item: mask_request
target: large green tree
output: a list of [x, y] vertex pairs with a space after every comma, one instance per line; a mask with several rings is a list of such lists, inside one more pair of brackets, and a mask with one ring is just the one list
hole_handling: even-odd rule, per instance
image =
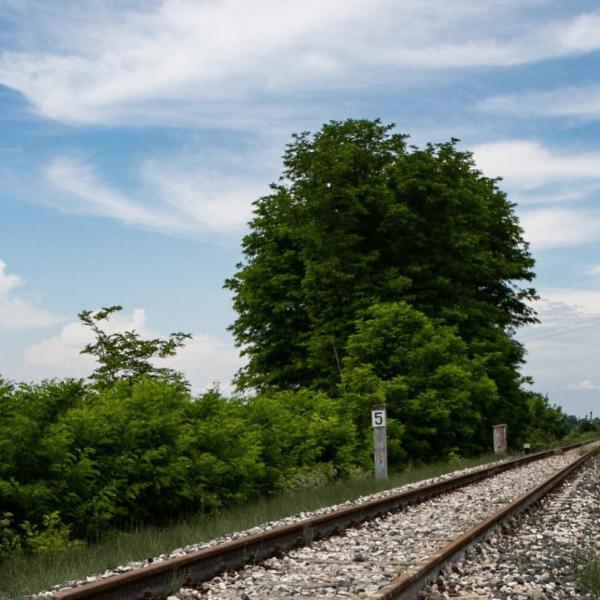
[[531, 286], [533, 262], [513, 207], [494, 179], [487, 178], [476, 169], [471, 153], [458, 150], [456, 140], [418, 148], [407, 144], [407, 136], [395, 133], [393, 126], [366, 119], [327, 123], [315, 134], [304, 133], [294, 136], [283, 157], [284, 172], [269, 195], [257, 200], [249, 234], [243, 240], [244, 261], [225, 285], [234, 293], [234, 306], [238, 315], [231, 329], [248, 362], [238, 376], [239, 387], [293, 389], [307, 386], [332, 392], [337, 387], [348, 338], [355, 330], [355, 323], [373, 303], [404, 300], [426, 315], [456, 327], [459, 335], [466, 341], [470, 356], [479, 356], [505, 402], [495, 417], [518, 421], [520, 410], [526, 411], [518, 369], [523, 359], [523, 348], [511, 337], [517, 327], [536, 319], [528, 302], [536, 296]]

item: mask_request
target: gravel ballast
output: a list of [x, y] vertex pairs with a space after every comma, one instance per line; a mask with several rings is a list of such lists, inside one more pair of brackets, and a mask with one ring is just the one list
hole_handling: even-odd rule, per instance
[[[181, 599], [206, 598], [257, 600], [283, 598], [367, 598], [400, 573], [405, 572], [428, 558], [451, 540], [576, 459], [580, 453], [578, 449], [522, 466], [400, 511], [347, 530], [343, 533], [290, 552], [281, 558], [271, 558], [258, 565], [249, 565], [239, 571], [227, 573], [202, 584], [199, 590], [181, 589], [176, 597]], [[439, 597], [448, 597], [448, 591], [436, 591]]]
[[[314, 545], [291, 553], [282, 559], [270, 559], [258, 567], [246, 567], [252, 571], [250, 580], [244, 582], [244, 571], [226, 574], [202, 585], [202, 590], [181, 589], [176, 598], [261, 598], [306, 597], [299, 591], [307, 581], [299, 565], [303, 563], [313, 572], [318, 571], [324, 575], [327, 585], [311, 583], [307, 585], [307, 598], [344, 597], [365, 598], [415, 561], [437, 549], [455, 535], [489, 513], [476, 510], [477, 501], [473, 492], [487, 498], [487, 506], [498, 507], [531, 486], [576, 457], [580, 450], [574, 450], [562, 455], [558, 455], [500, 474], [493, 478], [429, 501], [423, 505], [406, 508], [400, 513], [379, 519]], [[483, 465], [402, 486], [311, 512], [300, 513], [246, 530], [233, 533], [203, 543], [190, 545], [144, 561], [135, 561], [80, 580], [66, 582], [33, 596], [37, 598], [47, 597], [58, 591], [65, 591], [92, 581], [104, 579], [168, 559], [289, 524], [336, 510], [450, 478], [456, 475], [480, 470], [491, 465]], [[418, 517], [413, 513], [423, 506], [439, 511], [440, 526], [434, 514]], [[362, 543], [365, 532], [381, 538], [379, 544]], [[394, 557], [390, 558], [385, 550], [389, 540], [394, 543]], [[396, 529], [395, 540], [387, 538], [388, 525]], [[353, 548], [350, 553], [342, 547], [349, 539]], [[479, 486], [496, 481], [487, 492]], [[402, 545], [410, 547], [403, 555], [398, 553]], [[432, 590], [446, 598], [449, 591]], [[274, 573], [281, 577], [278, 583], [271, 580]], [[411, 531], [411, 535], [402, 536], [404, 530]], [[284, 586], [275, 593], [273, 586]], [[316, 553], [305, 556], [303, 552]]]
[[476, 599], [523, 600], [527, 599], [542, 600], [591, 599], [596, 597], [579, 582], [579, 572], [587, 559], [600, 551], [600, 458], [596, 457], [588, 461], [578, 473], [528, 511], [512, 520], [508, 526], [484, 542], [475, 545], [460, 562], [445, 570], [434, 584], [423, 592], [422, 598], [434, 600], [451, 597]]
[[365, 502], [390, 496], [398, 493], [445, 480], [455, 476], [475, 472], [505, 462], [510, 459], [504, 459], [490, 463], [454, 471], [436, 477], [418, 481], [392, 488], [334, 505], [327, 506], [310, 512], [300, 512], [284, 518], [267, 522], [255, 527], [230, 533], [211, 540], [174, 549], [170, 552], [155, 556], [147, 559], [129, 562], [99, 573], [80, 579], [61, 582], [53, 586], [48, 590], [35, 594], [33, 598], [49, 598], [56, 592], [65, 591], [78, 587], [91, 582], [108, 578], [153, 564], [188, 554], [223, 543], [231, 541], [247, 536], [268, 531], [283, 526], [300, 522], [306, 519], [326, 514], [344, 508], [357, 505]]

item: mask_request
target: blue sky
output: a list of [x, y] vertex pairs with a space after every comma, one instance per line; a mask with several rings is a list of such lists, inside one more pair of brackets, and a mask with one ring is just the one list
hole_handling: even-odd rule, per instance
[[233, 273], [253, 200], [263, 194], [280, 173], [280, 156], [292, 132], [317, 129], [325, 120], [373, 116], [394, 123], [417, 144], [460, 138], [486, 175], [503, 177], [502, 187], [516, 206], [537, 263], [540, 324], [519, 334], [529, 351], [525, 373], [535, 378], [535, 388], [572, 413], [599, 412], [600, 357], [600, 10], [596, 2], [421, 0], [324, 0], [244, 2], [240, 0], [35, 2], [0, 0], [0, 374], [21, 380], [89, 374], [91, 363], [78, 352], [88, 338], [76, 321], [77, 311], [119, 303], [126, 309], [114, 328], [134, 326], [144, 333], [163, 335], [179, 330], [193, 332], [194, 340], [172, 363], [184, 371], [199, 391], [217, 380], [225, 388], [240, 362], [226, 329], [234, 317], [222, 280]]

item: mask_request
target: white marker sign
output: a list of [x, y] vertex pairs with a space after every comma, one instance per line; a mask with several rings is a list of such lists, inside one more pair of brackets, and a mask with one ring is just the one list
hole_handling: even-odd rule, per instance
[[388, 475], [387, 453], [386, 411], [384, 405], [375, 405], [372, 410], [372, 422], [374, 442], [374, 457], [375, 477], [378, 479], [386, 479]]
[[372, 412], [372, 428], [386, 427], [386, 413], [385, 409], [373, 409]]

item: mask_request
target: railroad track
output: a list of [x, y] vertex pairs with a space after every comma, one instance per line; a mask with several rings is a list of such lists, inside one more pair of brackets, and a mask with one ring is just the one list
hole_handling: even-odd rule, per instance
[[371, 600], [415, 598], [420, 590], [437, 575], [444, 565], [460, 556], [470, 545], [506, 520], [526, 508], [566, 478], [586, 460], [600, 450], [600, 445], [589, 448], [570, 447], [530, 455], [335, 511], [147, 566], [141, 569], [53, 594], [54, 600], [113, 600], [163, 597], [183, 586], [182, 597], [265, 600], [280, 598], [363, 598]]

